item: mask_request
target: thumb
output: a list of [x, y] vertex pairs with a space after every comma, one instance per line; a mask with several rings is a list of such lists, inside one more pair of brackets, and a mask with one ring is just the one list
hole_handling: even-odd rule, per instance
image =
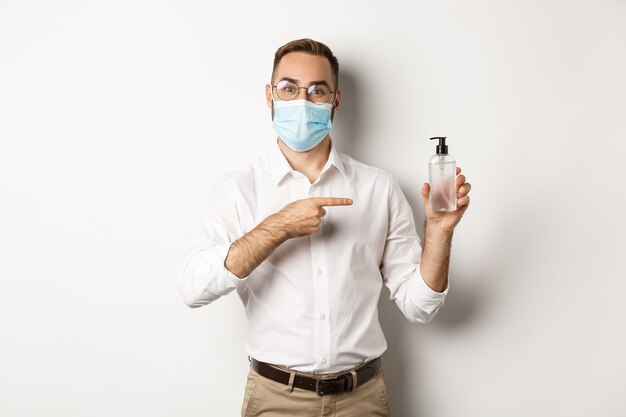
[[428, 206], [429, 204], [429, 200], [430, 186], [427, 182], [423, 184], [422, 189], [422, 195], [425, 206]]

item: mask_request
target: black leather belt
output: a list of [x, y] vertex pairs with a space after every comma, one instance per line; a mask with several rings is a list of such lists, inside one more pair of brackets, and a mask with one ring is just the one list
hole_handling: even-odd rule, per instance
[[[352, 391], [354, 385], [352, 373], [348, 371], [331, 378], [314, 378], [308, 377], [296, 371], [295, 378], [292, 386], [316, 392], [320, 396], [348, 391]], [[250, 357], [249, 358], [252, 367], [258, 374], [288, 386], [290, 378], [290, 372], [276, 367], [268, 363], [262, 362]], [[357, 387], [372, 378], [381, 368], [381, 356], [359, 366], [355, 369], [357, 377]]]

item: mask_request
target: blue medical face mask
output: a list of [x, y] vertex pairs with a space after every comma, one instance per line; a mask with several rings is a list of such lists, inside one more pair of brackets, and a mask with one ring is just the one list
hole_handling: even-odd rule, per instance
[[295, 151], [300, 152], [308, 151], [321, 142], [330, 130], [332, 125], [331, 118], [332, 103], [327, 103], [317, 104], [305, 99], [274, 101], [274, 112], [273, 127], [285, 144]]

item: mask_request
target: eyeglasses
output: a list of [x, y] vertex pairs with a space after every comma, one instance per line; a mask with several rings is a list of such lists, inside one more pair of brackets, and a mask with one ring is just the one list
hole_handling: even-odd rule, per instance
[[[314, 103], [319, 104], [326, 103], [330, 97], [336, 91], [331, 91], [325, 84], [312, 84], [308, 87], [300, 87], [296, 83], [286, 80], [282, 80], [276, 85], [271, 85], [273, 89], [275, 89], [278, 97], [282, 100], [286, 100], [286, 101], [295, 99], [298, 95], [300, 89], [306, 89], [307, 98]], [[333, 103], [334, 105], [334, 98]]]

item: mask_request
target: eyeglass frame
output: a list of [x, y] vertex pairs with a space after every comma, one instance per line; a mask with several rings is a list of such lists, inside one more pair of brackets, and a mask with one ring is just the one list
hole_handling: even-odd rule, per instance
[[[300, 89], [307, 89], [307, 94], [306, 92], [307, 98], [309, 95], [308, 90], [311, 86], [315, 84], [315, 83], [312, 84], [307, 87], [300, 87], [297, 82], [289, 81], [296, 85], [298, 89], [298, 94]], [[336, 92], [339, 90], [335, 90], [333, 91], [329, 91], [329, 93], [333, 93], [334, 97], [332, 103], [329, 104], [334, 105], [336, 99]], [[318, 103], [311, 100], [308, 100], [317, 105], [320, 105], [327, 104], [327, 102], [322, 102]], [[274, 89], [276, 89], [278, 85], [278, 84], [275, 85], [269, 84], [272, 88], [272, 97], [273, 95]], [[281, 101], [290, 101], [295, 99], [298, 95], [297, 93], [296, 95], [293, 99], [285, 100], [281, 98]]]

